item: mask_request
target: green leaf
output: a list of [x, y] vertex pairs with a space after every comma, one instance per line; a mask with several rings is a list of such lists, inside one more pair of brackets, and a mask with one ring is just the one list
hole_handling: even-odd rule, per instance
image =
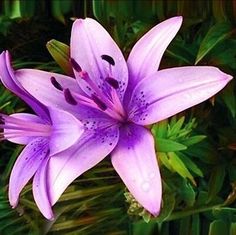
[[192, 217], [192, 228], [191, 235], [200, 235], [200, 221], [199, 214], [194, 214]]
[[169, 152], [168, 154], [169, 158], [169, 162], [173, 169], [180, 175], [184, 178], [186, 178], [190, 179], [193, 184], [196, 185], [196, 184], [193, 177], [181, 159], [179, 158], [177, 154], [173, 152]]
[[204, 135], [198, 135], [194, 136], [187, 138], [180, 142], [186, 146], [190, 146], [200, 142], [206, 138], [206, 136]]
[[187, 156], [183, 154], [179, 153], [178, 155], [185, 164], [187, 168], [193, 172], [197, 175], [201, 177], [203, 177], [203, 173], [199, 167], [192, 161], [190, 156]]
[[234, 85], [233, 87], [231, 83], [231, 86], [227, 86], [223, 91], [222, 93], [222, 97], [224, 101], [232, 116], [235, 117], [236, 113], [236, 101], [234, 91]]
[[228, 23], [217, 23], [211, 28], [210, 29], [201, 43], [200, 46], [195, 63], [195, 65], [199, 63], [216, 45], [232, 34], [232, 26]]
[[61, 42], [54, 39], [53, 39], [48, 42], [47, 42], [46, 46], [50, 54], [51, 54], [54, 59], [65, 72], [66, 74], [71, 75], [73, 74], [73, 71], [70, 62], [70, 50], [69, 46]]
[[158, 158], [166, 168], [173, 172], [174, 171], [171, 165], [170, 165], [168, 157], [166, 153], [160, 152], [158, 154]]
[[225, 165], [220, 165], [215, 167], [214, 167], [211, 174], [208, 187], [209, 187], [208, 197], [207, 202], [208, 203], [214, 198], [221, 189], [222, 188], [225, 176]]
[[210, 225], [209, 231], [208, 235], [227, 235], [229, 233], [229, 229], [227, 223], [225, 221], [221, 220], [217, 220], [213, 221]]
[[178, 134], [182, 127], [185, 120], [185, 117], [184, 116], [182, 117], [173, 125], [172, 125], [168, 134], [168, 138], [170, 136], [176, 136]]
[[236, 233], [236, 223], [234, 222], [235, 223], [231, 223], [230, 230], [230, 235], [235, 235]]
[[179, 143], [172, 140], [159, 138], [156, 138], [156, 144], [157, 152], [174, 152], [184, 150], [188, 148], [184, 145]]
[[158, 124], [153, 125], [152, 130], [152, 131], [154, 135], [155, 136], [161, 138], [163, 138], [167, 136], [168, 121], [167, 120], [163, 120], [163, 121], [156, 123]]

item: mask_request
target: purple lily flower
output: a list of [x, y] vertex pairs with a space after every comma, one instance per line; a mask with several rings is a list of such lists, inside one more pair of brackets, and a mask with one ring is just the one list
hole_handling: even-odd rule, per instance
[[46, 106], [59, 108], [70, 112], [83, 123], [85, 130], [78, 142], [69, 149], [70, 153], [66, 156], [59, 153], [48, 160], [49, 172], [47, 182], [50, 200], [53, 205], [69, 184], [76, 178], [94, 166], [110, 153], [113, 166], [137, 201], [147, 210], [155, 216], [159, 215], [161, 204], [162, 186], [153, 137], [150, 131], [146, 126], [157, 122], [176, 114], [209, 98], [222, 89], [232, 78], [215, 67], [205, 66], [192, 66], [158, 70], [163, 53], [180, 28], [182, 21], [182, 17], [174, 17], [157, 25], [139, 40], [133, 48], [126, 62], [119, 48], [106, 31], [99, 23], [90, 18], [76, 20], [73, 25], [71, 39], [71, 62], [76, 79], [56, 75], [38, 70], [24, 69], [16, 71], [15, 76], [20, 83], [29, 93]]
[[15, 78], [14, 72], [10, 64], [10, 60], [8, 52], [3, 52], [0, 56], [0, 74], [2, 83], [10, 90], [21, 98], [32, 107], [37, 115], [25, 113], [18, 113], [8, 116], [4, 114], [0, 114], [0, 127], [3, 131], [0, 138], [2, 140], [6, 139], [14, 143], [26, 145], [25, 147], [17, 159], [11, 172], [9, 186], [9, 200], [12, 207], [15, 208], [18, 203], [20, 193], [29, 180], [34, 176], [33, 181], [33, 192], [34, 198], [38, 207], [44, 216], [49, 219], [53, 219], [53, 213], [51, 207], [51, 203], [47, 191], [47, 175], [48, 161], [51, 156], [59, 152], [65, 152], [62, 154], [66, 154], [66, 150], [78, 140], [83, 131], [83, 126], [73, 115], [62, 110], [58, 110], [54, 108], [47, 108], [26, 92], [20, 84]]

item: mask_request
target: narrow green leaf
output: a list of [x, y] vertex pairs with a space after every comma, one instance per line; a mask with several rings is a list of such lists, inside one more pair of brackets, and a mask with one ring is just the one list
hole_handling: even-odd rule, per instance
[[152, 130], [153, 134], [157, 137], [162, 138], [166, 137], [167, 135], [168, 121], [167, 120], [163, 120], [163, 121], [156, 123], [158, 124], [153, 125]]
[[225, 221], [221, 220], [217, 220], [213, 221], [210, 225], [209, 231], [208, 235], [227, 235], [229, 233], [229, 229], [227, 223]]
[[180, 175], [184, 178], [188, 178], [195, 186], [196, 184], [193, 177], [183, 162], [176, 153], [172, 152], [169, 152], [168, 154], [169, 158], [169, 162], [173, 169]]
[[227, 107], [231, 113], [231, 114], [234, 118], [236, 114], [236, 102], [234, 90], [234, 86], [228, 86], [223, 90], [222, 97]]
[[217, 23], [211, 28], [210, 29], [201, 43], [200, 46], [195, 63], [195, 65], [199, 63], [215, 46], [226, 38], [230, 36], [232, 33], [232, 26], [228, 23]]
[[156, 138], [156, 144], [157, 152], [174, 152], [184, 150], [188, 148], [184, 145], [179, 143], [172, 140], [159, 138]]
[[184, 116], [182, 117], [172, 126], [171, 125], [170, 132], [169, 131], [168, 136], [176, 136], [178, 134], [182, 127], [185, 120], [185, 117]]
[[204, 135], [198, 135], [194, 136], [187, 138], [180, 142], [186, 146], [190, 146], [200, 142], [206, 138], [206, 136]]
[[201, 177], [203, 177], [203, 173], [199, 167], [191, 160], [190, 156], [187, 156], [183, 154], [179, 153], [178, 155], [185, 164], [187, 168], [193, 172], [197, 175]]
[[231, 223], [230, 230], [230, 235], [235, 235], [236, 233], [236, 223], [234, 222], [235, 223]]
[[200, 235], [200, 221], [199, 214], [194, 214], [192, 217], [192, 224], [191, 235]]
[[215, 197], [220, 190], [222, 188], [225, 176], [225, 165], [220, 165], [215, 167], [214, 167], [211, 174], [208, 187], [209, 187], [208, 197], [207, 202], [208, 203]]
[[166, 168], [173, 172], [174, 171], [171, 165], [170, 165], [168, 157], [166, 153], [160, 152], [158, 154], [158, 158]]

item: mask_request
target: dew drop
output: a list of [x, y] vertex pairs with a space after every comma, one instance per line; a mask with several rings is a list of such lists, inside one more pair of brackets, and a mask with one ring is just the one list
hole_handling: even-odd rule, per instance
[[146, 192], [150, 190], [150, 183], [146, 181], [145, 180], [142, 184], [142, 188], [144, 192]]
[[154, 174], [153, 172], [149, 174], [149, 178], [150, 180], [154, 178], [155, 176], [155, 172]]

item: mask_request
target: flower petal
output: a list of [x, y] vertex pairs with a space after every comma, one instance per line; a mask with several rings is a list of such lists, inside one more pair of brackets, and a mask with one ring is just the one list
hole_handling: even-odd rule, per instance
[[140, 82], [134, 90], [132, 96], [129, 107], [129, 119], [138, 124], [145, 125], [151, 124], [160, 121], [178, 113], [186, 109], [202, 102], [219, 92], [232, 78], [231, 76], [222, 72], [218, 68], [207, 66], [191, 66], [187, 67], [183, 67], [167, 69], [156, 72], [154, 75], [148, 77]]
[[23, 100], [40, 116], [44, 119], [48, 120], [48, 113], [47, 109], [29, 94], [28, 94], [17, 80], [14, 72], [11, 66], [10, 57], [10, 56], [7, 50], [6, 52], [2, 52], [0, 56], [0, 78], [5, 87], [21, 98]]
[[145, 77], [153, 73], [158, 70], [161, 59], [165, 51], [169, 44], [173, 39], [178, 31], [182, 23], [182, 17], [178, 16], [166, 20], [160, 23], [149, 31], [136, 43], [131, 51], [127, 62], [130, 75], [129, 84], [133, 86], [139, 81]]
[[71, 91], [78, 92], [79, 88], [77, 84], [76, 80], [70, 77], [58, 74], [43, 71], [34, 69], [20, 69], [22, 70], [17, 70], [15, 74], [17, 79], [24, 88], [29, 93], [38, 100], [45, 105], [51, 107], [59, 108], [67, 111], [76, 112], [77, 106], [72, 105], [67, 103], [65, 99], [63, 91], [56, 88], [51, 82], [51, 78], [54, 77], [59, 84], [64, 88], [69, 88]]
[[9, 199], [10, 203], [13, 208], [17, 206], [19, 198], [20, 192], [35, 173], [39, 167], [40, 165], [47, 155], [48, 146], [47, 143], [47, 139], [41, 138], [37, 138], [27, 145], [19, 156], [15, 163], [10, 176], [9, 189]]
[[83, 94], [76, 81], [76, 80], [70, 77], [38, 70], [27, 69], [23, 69], [16, 72], [16, 76], [18, 80], [21, 84], [29, 93], [46, 106], [64, 110], [65, 111], [69, 112], [79, 119], [91, 119], [95, 117], [96, 119], [100, 118], [104, 119], [111, 119], [105, 113], [90, 107], [80, 104], [76, 105], [72, 105], [66, 102], [63, 92], [59, 90], [54, 87], [51, 81], [51, 77], [55, 77], [57, 81], [63, 88], [67, 88], [77, 94]]
[[[117, 90], [122, 100], [127, 84], [128, 80], [128, 72], [126, 63], [124, 58], [119, 48], [114, 41], [110, 36], [106, 30], [96, 21], [87, 17], [86, 19], [79, 19], [75, 21], [72, 28], [71, 41], [71, 57], [78, 63], [82, 70], [87, 72], [89, 76], [93, 81], [104, 93], [108, 92], [111, 88], [105, 79], [108, 77], [112, 77], [119, 82], [119, 87]], [[79, 83], [86, 93], [87, 90], [83, 82], [78, 76], [78, 75], [74, 69], [77, 78]]]
[[[32, 122], [36, 123], [45, 124], [42, 119], [35, 115], [26, 113], [16, 113], [9, 116], [12, 117], [22, 120], [23, 120], [26, 122]], [[7, 140], [17, 144], [21, 144], [25, 145], [32, 141], [34, 138], [35, 140], [35, 136], [20, 136], [22, 137], [6, 138]], [[17, 131], [13, 129], [6, 129], [8, 128], [4, 129], [4, 134], [8, 135], [6, 134], [16, 133]], [[4, 125], [8, 125], [8, 122], [6, 117], [4, 120]]]
[[50, 146], [50, 155], [53, 155], [66, 149], [76, 143], [84, 131], [84, 127], [82, 123], [71, 114], [62, 110], [61, 110], [50, 108], [49, 110], [53, 128], [52, 129], [49, 146]]
[[119, 132], [118, 127], [114, 125], [103, 129], [100, 128], [95, 131], [87, 131], [81, 136], [80, 140], [77, 144], [65, 151], [56, 155], [51, 157], [49, 161], [48, 190], [49, 188], [50, 200], [51, 204], [54, 205], [64, 191], [71, 182], [82, 174], [88, 170], [93, 167], [109, 154], [117, 144]]
[[154, 146], [154, 140], [151, 134], [148, 130], [143, 127], [132, 124], [128, 125], [120, 129], [120, 138], [118, 143], [111, 155], [112, 164], [119, 175], [124, 182], [128, 189], [138, 202], [147, 210], [155, 216], [159, 214], [161, 203], [162, 190], [161, 179], [156, 157]]
[[47, 170], [49, 157], [45, 159], [44, 160], [41, 164], [36, 173], [33, 180], [33, 193], [35, 201], [39, 209], [44, 216], [45, 217], [50, 220], [53, 220], [54, 218], [53, 212], [52, 211], [51, 206], [48, 195], [47, 178]]

